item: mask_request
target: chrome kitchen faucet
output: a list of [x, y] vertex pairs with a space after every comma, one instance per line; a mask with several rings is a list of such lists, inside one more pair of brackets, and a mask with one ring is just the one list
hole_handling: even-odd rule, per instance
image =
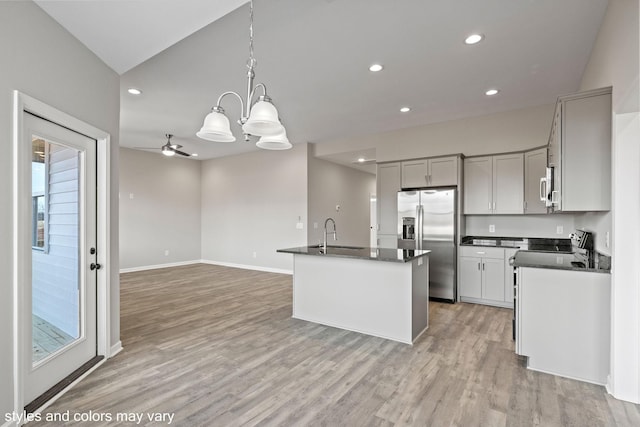
[[[333, 234], [334, 240], [335, 242], [337, 239], [337, 237], [336, 224], [334, 219], [329, 217], [325, 220], [324, 227], [324, 235], [323, 252], [326, 253], [327, 247], [327, 235], [329, 234]], [[334, 231], [330, 232], [327, 230], [327, 225], [330, 220], [333, 224], [333, 230]]]

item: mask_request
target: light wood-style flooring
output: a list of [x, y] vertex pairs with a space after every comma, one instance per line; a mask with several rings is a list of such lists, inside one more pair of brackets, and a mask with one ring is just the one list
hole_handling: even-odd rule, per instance
[[[527, 370], [522, 359], [513, 353], [510, 310], [470, 304], [430, 303], [430, 328], [413, 346], [292, 319], [292, 276], [205, 265], [195, 265], [121, 275], [121, 334], [124, 350], [99, 368], [44, 412], [98, 413], [167, 412], [175, 414], [174, 426], [451, 426], [640, 426], [640, 407], [611, 398], [602, 387]], [[72, 422], [40, 423], [32, 425], [74, 425]], [[97, 426], [116, 423], [94, 422], [75, 424]], [[143, 421], [140, 425], [167, 425]]]

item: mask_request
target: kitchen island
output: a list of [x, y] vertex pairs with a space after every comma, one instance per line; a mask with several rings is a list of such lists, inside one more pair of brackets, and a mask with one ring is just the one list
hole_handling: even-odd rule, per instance
[[411, 344], [428, 328], [428, 254], [429, 250], [403, 250], [383, 248], [327, 246], [326, 251], [321, 245], [281, 249], [277, 252], [294, 254], [293, 297], [293, 317], [299, 319]]

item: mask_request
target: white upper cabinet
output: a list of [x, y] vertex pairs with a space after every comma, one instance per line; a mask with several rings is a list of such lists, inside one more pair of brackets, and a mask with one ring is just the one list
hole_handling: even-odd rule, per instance
[[491, 156], [486, 157], [480, 157], [468, 158], [464, 160], [464, 214], [488, 214], [492, 213], [493, 201], [493, 160]]
[[520, 214], [524, 213], [523, 205], [524, 195], [524, 174], [523, 153], [510, 154], [493, 156], [493, 214]]
[[458, 165], [459, 159], [456, 155], [451, 157], [444, 157], [414, 160], [402, 162], [402, 188], [418, 188], [448, 186], [456, 186], [458, 183]]
[[612, 117], [611, 98], [611, 88], [606, 88], [559, 98], [551, 139], [549, 163], [555, 166], [554, 195], [554, 210], [565, 211], [603, 211], [610, 210], [611, 202], [611, 124]]
[[468, 158], [464, 160], [464, 214], [519, 214], [523, 213], [524, 166], [522, 153]]
[[540, 199], [540, 178], [545, 176], [547, 163], [547, 148], [542, 148], [524, 153], [524, 214], [543, 214], [547, 212], [546, 203]]

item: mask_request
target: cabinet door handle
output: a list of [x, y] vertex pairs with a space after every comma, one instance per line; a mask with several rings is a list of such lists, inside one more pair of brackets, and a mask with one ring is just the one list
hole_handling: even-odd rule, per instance
[[482, 268], [483, 272], [485, 269], [485, 265], [486, 264], [482, 263]]
[[497, 210], [496, 209], [496, 204], [497, 203], [493, 202], [493, 211]]
[[490, 201], [488, 204], [488, 210], [491, 211], [492, 210], [492, 206]]
[[476, 253], [480, 255], [484, 255], [486, 253], [483, 251], [477, 251]]
[[478, 270], [480, 271], [481, 270], [480, 263], [479, 261], [478, 263]]
[[424, 178], [425, 176], [425, 180], [428, 185], [429, 183], [429, 175], [425, 175]]

